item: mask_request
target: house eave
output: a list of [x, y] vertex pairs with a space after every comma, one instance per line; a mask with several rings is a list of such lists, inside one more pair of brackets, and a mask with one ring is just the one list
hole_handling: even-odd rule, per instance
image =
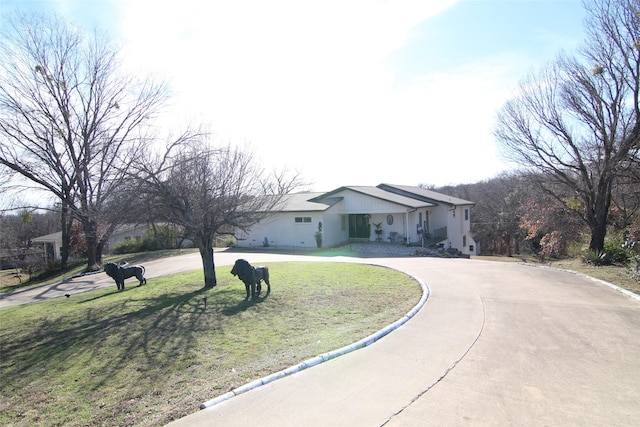
[[433, 191], [431, 190], [423, 189], [419, 187], [412, 187], [399, 185], [387, 184], [382, 183], [377, 186], [377, 188], [407, 197], [413, 198], [434, 204], [435, 205], [442, 204], [450, 206], [475, 206], [474, 202], [469, 201]]
[[331, 197], [335, 194], [345, 191], [350, 191], [379, 200], [401, 206], [410, 211], [417, 209], [436, 206], [436, 204], [410, 197], [389, 192], [389, 195], [376, 193], [377, 190], [384, 191], [386, 190], [376, 187], [348, 186], [344, 186], [337, 189], [314, 198], [313, 201], [321, 201]]

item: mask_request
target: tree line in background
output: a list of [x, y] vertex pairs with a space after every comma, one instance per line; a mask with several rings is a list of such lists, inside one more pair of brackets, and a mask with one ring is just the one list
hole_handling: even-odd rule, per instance
[[572, 199], [573, 203], [561, 202], [547, 194], [535, 184], [529, 173], [505, 173], [492, 179], [476, 183], [432, 188], [433, 190], [475, 202], [471, 210], [471, 225], [472, 233], [483, 255], [501, 255], [505, 256], [532, 255], [542, 259], [580, 256], [592, 263], [626, 263], [640, 254], [640, 181], [621, 188], [614, 187], [611, 212], [609, 216], [608, 231], [602, 252], [598, 253], [589, 250], [590, 230], [579, 211], [584, 208], [572, 192], [566, 194], [566, 199]]

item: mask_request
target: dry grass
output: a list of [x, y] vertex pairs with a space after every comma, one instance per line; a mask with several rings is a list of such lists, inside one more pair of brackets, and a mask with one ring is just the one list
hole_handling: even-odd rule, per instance
[[579, 259], [569, 259], [550, 262], [550, 266], [557, 268], [575, 271], [585, 274], [598, 279], [603, 280], [640, 295], [640, 283], [630, 278], [626, 268], [621, 266], [596, 266], [585, 264]]
[[3, 292], [7, 290], [14, 289], [21, 285], [25, 286], [24, 285], [29, 278], [27, 274], [21, 272], [17, 269], [10, 269], [8, 270], [0, 270], [0, 292]]

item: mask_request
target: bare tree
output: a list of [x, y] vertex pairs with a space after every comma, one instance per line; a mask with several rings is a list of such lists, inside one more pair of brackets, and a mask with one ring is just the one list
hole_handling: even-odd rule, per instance
[[518, 95], [505, 104], [499, 115], [495, 134], [503, 146], [505, 153], [524, 168], [536, 172], [533, 176], [542, 177], [537, 182], [547, 193], [566, 205], [574, 204], [574, 197], [565, 197], [569, 193], [575, 194], [582, 203], [578, 212], [591, 231], [590, 249], [600, 253], [603, 249], [614, 181], [637, 158], [640, 139], [640, 0], [594, 0], [585, 3], [589, 17], [587, 23], [588, 39], [576, 57], [563, 53], [551, 64], [522, 81]]
[[[63, 234], [63, 266], [66, 266], [71, 218], [77, 219], [82, 225], [86, 238], [89, 269], [101, 262], [101, 250], [117, 223], [116, 209], [124, 209], [136, 193], [121, 191], [149, 138], [148, 132], [151, 121], [167, 99], [166, 85], [147, 79], [140, 79], [120, 73], [117, 49], [113, 48], [108, 40], [97, 34], [87, 37], [56, 16], [21, 15], [9, 19], [2, 35], [0, 50], [0, 163], [55, 195], [61, 204], [61, 223]], [[101, 233], [98, 226], [102, 223], [108, 224]]]
[[144, 189], [150, 199], [155, 201], [154, 210], [156, 217], [184, 228], [186, 235], [198, 247], [202, 259], [206, 289], [217, 285], [214, 257], [214, 238], [221, 234], [231, 234], [235, 229], [246, 230], [263, 218], [279, 203], [283, 195], [292, 191], [300, 184], [297, 175], [289, 176], [286, 171], [268, 175], [257, 163], [252, 153], [232, 146], [214, 147], [208, 144], [205, 135], [200, 134], [190, 138], [183, 136], [181, 144], [173, 144], [152, 170], [147, 170]]

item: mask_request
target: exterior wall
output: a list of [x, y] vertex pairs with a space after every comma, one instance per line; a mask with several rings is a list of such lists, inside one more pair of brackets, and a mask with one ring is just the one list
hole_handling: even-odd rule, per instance
[[53, 260], [60, 260], [62, 259], [61, 252], [62, 247], [62, 243], [61, 239], [53, 242], [44, 242], [44, 246], [45, 254], [47, 257], [47, 263], [49, 262], [49, 258], [48, 257], [51, 253], [52, 250], [53, 252]]
[[[470, 233], [470, 206], [464, 205], [453, 207], [442, 204], [437, 206], [418, 210], [409, 214], [409, 243], [419, 243], [422, 238], [417, 229], [417, 225], [420, 224], [420, 214], [422, 214], [422, 221], [421, 225], [426, 232], [433, 236], [436, 230], [446, 227], [447, 231], [447, 238], [443, 240], [444, 248], [455, 248], [466, 254], [476, 254], [477, 246]], [[428, 215], [428, 224], [424, 224], [427, 220]]]
[[443, 227], [447, 227], [447, 232], [449, 233], [448, 225], [449, 206], [440, 205], [429, 209], [429, 228], [428, 232], [432, 235], [436, 232], [436, 230]]
[[385, 218], [387, 213], [404, 213], [406, 208], [398, 205], [353, 191], [349, 190], [345, 190], [333, 195], [336, 197], [341, 197], [345, 198], [338, 204], [340, 205], [332, 207], [343, 214], [385, 214]]
[[471, 235], [470, 230], [471, 219], [470, 216], [470, 206], [463, 205], [461, 206], [456, 206], [455, 209], [447, 211], [447, 225], [449, 232], [448, 245], [461, 251], [461, 253], [475, 255], [476, 253], [476, 244]]
[[333, 212], [333, 208], [324, 213], [323, 229], [322, 233], [323, 237], [322, 247], [329, 247], [338, 245], [348, 241], [348, 219], [347, 215], [343, 215]]
[[[396, 204], [350, 190], [345, 190], [334, 195], [335, 196], [344, 198], [339, 204], [331, 209], [337, 211], [341, 214], [341, 232], [342, 239], [333, 243], [333, 245], [347, 241], [349, 237], [348, 224], [348, 214], [365, 214], [370, 215], [369, 222], [371, 226], [370, 241], [376, 241], [377, 237], [374, 224], [381, 223], [382, 234], [381, 235], [381, 241], [390, 242], [391, 233], [397, 233], [397, 236], [406, 237], [406, 212], [407, 208]], [[387, 222], [387, 215], [393, 215], [393, 222], [390, 226]]]
[[[405, 238], [406, 228], [406, 216], [404, 212], [397, 213], [393, 213], [371, 214], [369, 222], [371, 225], [371, 233], [370, 240], [376, 241], [378, 237], [375, 232], [375, 224], [381, 223], [380, 228], [382, 231], [380, 238], [381, 241], [386, 242], [392, 242], [392, 237], [398, 238]], [[389, 224], [388, 218], [390, 216], [392, 224]]]
[[[269, 241], [269, 246], [288, 247], [317, 248], [314, 235], [318, 228], [318, 223], [322, 221], [324, 230], [324, 219], [321, 212], [283, 212], [263, 220], [251, 228], [249, 234], [238, 240], [237, 247], [263, 247], [265, 238]], [[311, 218], [310, 222], [295, 223], [295, 217], [302, 217]]]
[[[62, 235], [61, 231], [50, 235], [32, 239], [33, 243], [39, 243], [43, 244], [44, 255], [47, 263], [52, 260], [61, 260]], [[52, 255], [52, 259], [50, 258]]]

